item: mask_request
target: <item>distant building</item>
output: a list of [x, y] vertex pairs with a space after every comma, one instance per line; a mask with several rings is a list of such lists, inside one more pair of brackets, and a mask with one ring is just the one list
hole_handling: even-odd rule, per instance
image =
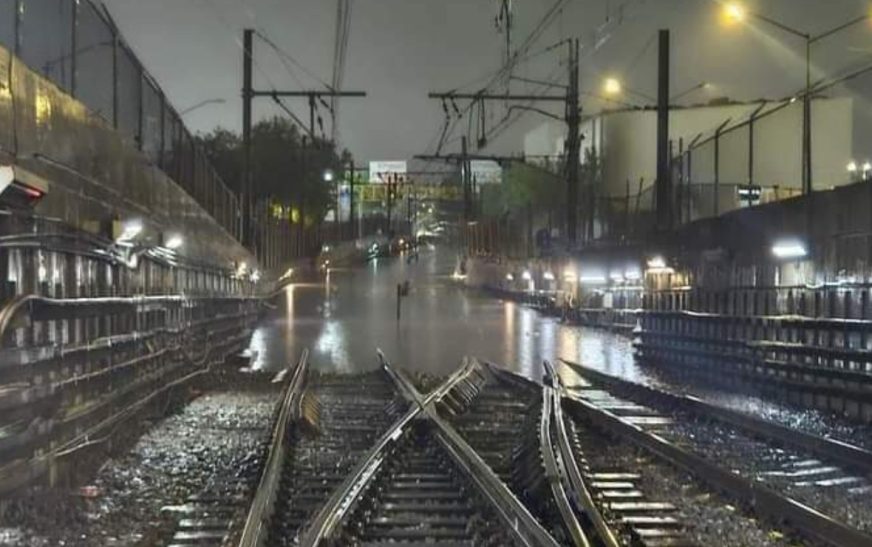
[[[746, 205], [748, 201], [747, 186], [759, 187], [760, 202], [786, 198], [801, 192], [802, 102], [774, 102], [732, 103], [675, 108], [670, 112], [670, 135], [672, 143], [674, 193], [680, 204], [683, 221], [713, 215], [716, 200], [719, 213]], [[653, 186], [656, 174], [656, 109], [607, 110], [583, 122], [582, 162], [592, 152], [602, 159], [602, 181], [596, 191], [599, 201], [623, 202], [637, 210], [650, 210], [653, 205]], [[871, 167], [864, 158], [855, 158], [853, 146], [853, 100], [849, 98], [817, 98], [812, 104], [812, 180], [815, 189], [826, 189], [846, 184], [868, 175]], [[549, 121], [525, 135], [525, 154], [531, 162], [562, 155], [565, 136], [565, 124]], [[717, 201], [714, 190], [716, 180], [718, 184]]]

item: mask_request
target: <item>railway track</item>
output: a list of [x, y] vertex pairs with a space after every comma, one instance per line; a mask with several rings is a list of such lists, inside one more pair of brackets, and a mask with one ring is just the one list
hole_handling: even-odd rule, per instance
[[629, 440], [658, 459], [692, 474], [711, 486], [750, 506], [754, 512], [774, 522], [781, 522], [814, 544], [845, 546], [872, 545], [870, 500], [872, 459], [867, 451], [841, 442], [814, 436], [708, 404], [698, 399], [675, 395], [615, 378], [570, 362], [565, 362], [586, 381], [568, 388], [570, 412], [576, 420]]
[[386, 363], [381, 370], [365, 375], [322, 377], [304, 372], [296, 375], [304, 380], [286, 410], [285, 428], [277, 429], [264, 474], [239, 544], [246, 545], [558, 545], [458, 433], [436, 415], [431, 406], [467, 374], [466, 366], [447, 379], [444, 385], [424, 397], [401, 375]]
[[[239, 545], [480, 545], [680, 546], [715, 544], [774, 546], [804, 544], [848, 546], [869, 545], [867, 535], [800, 503], [759, 480], [725, 468], [687, 447], [684, 440], [666, 434], [680, 419], [628, 397], [612, 394], [600, 385], [564, 386], [549, 367], [543, 386], [487, 363], [469, 360], [430, 393], [421, 394], [403, 372], [393, 368], [382, 356], [382, 369], [361, 375], [322, 376], [297, 367], [289, 386], [260, 484]], [[844, 448], [837, 457], [858, 460], [845, 467], [858, 471], [863, 461], [860, 453]], [[720, 530], [705, 529], [707, 522], [714, 522], [739, 539], [721, 543]], [[746, 510], [731, 509], [725, 499], [737, 500]], [[769, 528], [781, 523], [789, 527], [789, 535]], [[762, 524], [751, 516], [764, 516], [771, 525]]]

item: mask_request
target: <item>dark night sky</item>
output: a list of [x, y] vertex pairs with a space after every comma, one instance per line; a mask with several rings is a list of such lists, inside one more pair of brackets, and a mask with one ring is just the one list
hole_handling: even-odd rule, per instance
[[[494, 29], [498, 0], [352, 0], [352, 22], [343, 87], [368, 91], [369, 98], [344, 100], [341, 107], [340, 140], [360, 159], [402, 159], [431, 150], [443, 119], [440, 104], [426, 98], [427, 91], [458, 88], [494, 72], [501, 64], [503, 36]], [[582, 38], [582, 89], [598, 93], [604, 75], [618, 76], [627, 88], [655, 95], [656, 29], [669, 27], [673, 33], [673, 90], [680, 91], [705, 80], [714, 86], [688, 97], [689, 102], [726, 95], [736, 99], [777, 98], [794, 93], [803, 86], [802, 40], [760, 24], [726, 28], [719, 20], [716, 0], [569, 0], [565, 9], [531, 50], [539, 50], [567, 36]], [[193, 130], [209, 130], [218, 125], [238, 129], [241, 124], [241, 34], [244, 27], [258, 28], [321, 80], [331, 80], [336, 3], [330, 0], [104, 0], [129, 42], [179, 110], [205, 99], [222, 98], [228, 102], [206, 106], [185, 117]], [[817, 33], [865, 12], [869, 3], [861, 0], [750, 0], [745, 4], [802, 30]], [[815, 47], [813, 58], [819, 77], [839, 74], [850, 67], [872, 61], [872, 24], [862, 24]], [[263, 89], [317, 87], [320, 82], [296, 68], [292, 76], [268, 45], [256, 41], [256, 86]], [[516, 44], [530, 31], [554, 0], [514, 0]], [[487, 149], [492, 152], [507, 153], [521, 150], [523, 133], [544, 119], [530, 113]], [[559, 54], [541, 55], [521, 65], [515, 73], [532, 79], [564, 74]], [[868, 90], [872, 89], [872, 75], [835, 94], [854, 93], [860, 118], [869, 120]], [[280, 112], [268, 99], [260, 99], [255, 108], [257, 118]], [[610, 36], [595, 49], [596, 32], [609, 15], [612, 21]], [[589, 112], [600, 109], [603, 103], [587, 98], [583, 107]], [[305, 104], [297, 99], [292, 108], [304, 119], [308, 116]], [[536, 91], [535, 85], [512, 83], [514, 91]], [[457, 150], [456, 140], [446, 150]]]

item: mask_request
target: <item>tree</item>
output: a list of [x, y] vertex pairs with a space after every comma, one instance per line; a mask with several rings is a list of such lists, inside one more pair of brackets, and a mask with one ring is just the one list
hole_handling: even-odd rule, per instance
[[[294, 206], [303, 211], [309, 222], [321, 220], [334, 201], [333, 184], [324, 180], [324, 172], [331, 169], [335, 174], [335, 180], [339, 179], [344, 167], [352, 157], [347, 150], [337, 153], [334, 143], [323, 139], [312, 140], [302, 135], [296, 125], [284, 118], [275, 117], [257, 123], [252, 129], [252, 171], [254, 195], [255, 200], [267, 199], [285, 205]], [[240, 192], [243, 169], [243, 158], [242, 139], [236, 134], [221, 127], [208, 134], [198, 135], [197, 139], [219, 173], [232, 188]]]
[[506, 204], [511, 208], [521, 209], [531, 205], [536, 210], [549, 209], [557, 209], [565, 199], [565, 182], [561, 177], [541, 167], [531, 164], [514, 162], [507, 170], [504, 183]]

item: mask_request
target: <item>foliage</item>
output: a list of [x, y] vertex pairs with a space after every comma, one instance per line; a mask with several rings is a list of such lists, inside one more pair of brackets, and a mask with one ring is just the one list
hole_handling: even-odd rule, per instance
[[526, 208], [529, 204], [535, 209], [545, 209], [558, 208], [565, 198], [565, 183], [563, 178], [541, 167], [525, 163], [513, 163], [506, 173], [504, 180], [504, 197], [506, 205], [510, 208], [515, 209]]
[[[337, 153], [334, 143], [321, 139], [311, 140], [302, 135], [297, 126], [285, 118], [276, 117], [258, 122], [252, 129], [252, 171], [255, 199], [266, 199], [289, 206], [293, 205], [305, 211], [307, 217], [319, 221], [333, 202], [334, 184], [324, 181], [323, 175], [328, 169], [334, 172], [334, 180], [340, 180], [344, 167], [350, 162], [351, 156], [347, 150]], [[219, 128], [205, 135], [198, 135], [197, 139], [224, 180], [238, 192], [241, 187], [244, 157], [241, 136], [223, 128]]]

